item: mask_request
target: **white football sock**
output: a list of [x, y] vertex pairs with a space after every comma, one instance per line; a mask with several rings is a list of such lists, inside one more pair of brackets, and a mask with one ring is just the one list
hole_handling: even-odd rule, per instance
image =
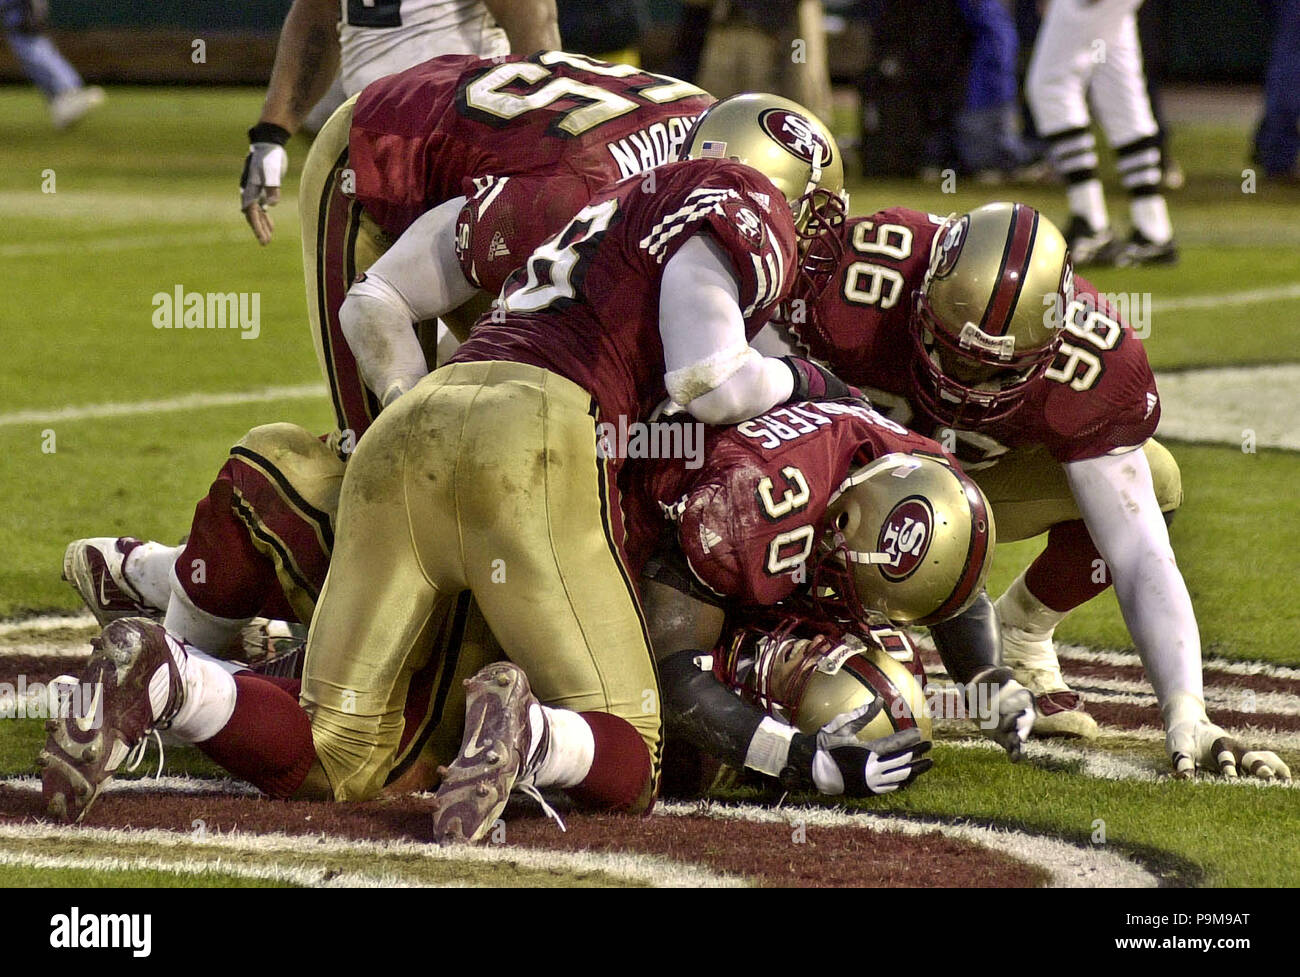
[[125, 578], [137, 591], [149, 606], [163, 611], [167, 608], [171, 592], [170, 580], [172, 567], [183, 546], [170, 547], [157, 542], [147, 541], [131, 550], [124, 561], [122, 571]]
[[211, 738], [229, 722], [235, 707], [237, 691], [233, 675], [221, 664], [196, 649], [183, 646], [169, 634], [167, 640], [180, 670], [185, 691], [184, 702], [168, 728], [171, 735], [184, 742], [197, 743]]
[[168, 632], [204, 651], [218, 656], [227, 650], [251, 618], [229, 619], [208, 613], [197, 607], [183, 588], [173, 569], [171, 576], [170, 598], [166, 606], [164, 625]]
[[1154, 243], [1163, 244], [1171, 240], [1173, 235], [1170, 216], [1165, 198], [1159, 194], [1149, 194], [1133, 197], [1130, 206], [1132, 223], [1144, 236]]
[[1056, 626], [1070, 613], [1053, 610], [1036, 597], [1025, 584], [1027, 570], [1021, 573], [995, 604], [1002, 628], [1014, 628], [1035, 639], [1050, 639]]
[[529, 711], [532, 747], [530, 760], [542, 746], [542, 740], [548, 721], [550, 734], [547, 754], [535, 774], [533, 783], [537, 788], [552, 787], [566, 788], [579, 785], [590, 771], [594, 758], [594, 736], [588, 723], [576, 712], [533, 704]]
[[1067, 199], [1070, 213], [1084, 217], [1094, 232], [1102, 232], [1109, 228], [1109, 218], [1104, 196], [1103, 184], [1096, 178], [1069, 185], [1067, 189]]

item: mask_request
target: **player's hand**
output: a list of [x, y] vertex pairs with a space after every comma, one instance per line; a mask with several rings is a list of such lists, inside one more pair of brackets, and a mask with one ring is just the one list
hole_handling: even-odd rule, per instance
[[1266, 780], [1291, 781], [1290, 768], [1273, 751], [1245, 749], [1237, 739], [1209, 720], [1202, 702], [1190, 694], [1182, 693], [1172, 699], [1164, 710], [1166, 721], [1166, 750], [1174, 767], [1175, 776], [1181, 779], [1192, 779], [1198, 770], [1219, 774], [1233, 780], [1243, 774]]
[[250, 150], [245, 160], [240, 182], [241, 194], [241, 209], [261, 245], [270, 243], [275, 227], [265, 208], [279, 203], [282, 180], [288, 166], [288, 158], [284, 147], [290, 137], [288, 131], [271, 123], [261, 123], [249, 130]]
[[883, 794], [905, 787], [932, 766], [933, 761], [924, 755], [932, 747], [916, 728], [895, 733], [885, 737], [864, 743], [857, 736], [885, 706], [883, 700], [878, 696], [872, 702], [836, 717], [818, 731], [812, 763], [812, 782], [821, 794], [861, 797]]
[[986, 669], [975, 676], [967, 686], [968, 712], [975, 717], [983, 733], [1004, 749], [1013, 762], [1021, 759], [1023, 747], [1031, 732], [1036, 715], [1033, 694], [1012, 677], [1011, 669], [1000, 666]]
[[849, 398], [865, 399], [862, 391], [847, 384], [827, 368], [805, 358], [793, 356], [781, 357], [793, 374], [793, 384], [790, 402], [831, 400]]

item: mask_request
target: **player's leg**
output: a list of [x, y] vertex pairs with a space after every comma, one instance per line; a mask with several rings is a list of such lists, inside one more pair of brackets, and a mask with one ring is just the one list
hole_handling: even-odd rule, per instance
[[1076, 265], [1109, 261], [1114, 250], [1105, 198], [1098, 172], [1098, 160], [1087, 100], [1089, 85], [1099, 61], [1104, 59], [1118, 29], [1121, 12], [1117, 6], [1128, 0], [1098, 0], [1094, 3], [1059, 0], [1048, 5], [1035, 42], [1025, 81], [1025, 92], [1039, 136], [1047, 143], [1049, 160], [1067, 184], [1067, 198], [1071, 217], [1066, 232]]
[[[440, 378], [434, 375], [383, 413], [352, 455], [341, 488], [333, 559], [313, 617], [304, 666], [301, 701], [311, 718], [313, 744], [318, 763], [299, 792], [312, 795], [325, 788], [336, 801], [371, 798], [382, 788], [391, 771], [400, 747], [408, 688], [413, 675], [428, 665], [438, 627], [449, 604], [464, 587], [451, 477], [457, 462], [455, 429], [461, 425], [468, 399], [439, 399]], [[439, 545], [423, 552], [417, 547], [416, 532], [421, 540], [436, 539]], [[426, 477], [413, 481], [410, 470], [418, 465]]]
[[1177, 256], [1167, 204], [1161, 192], [1163, 165], [1159, 128], [1152, 110], [1144, 73], [1135, 6], [1124, 18], [1093, 78], [1092, 95], [1097, 118], [1117, 156], [1116, 165], [1123, 185], [1129, 194], [1133, 234], [1116, 258], [1119, 264], [1166, 263], [1176, 260]]
[[[621, 511], [606, 463], [597, 458], [595, 417], [588, 394], [567, 380], [533, 367], [507, 363], [475, 363], [449, 366], [460, 380], [485, 383], [466, 422], [456, 477], [466, 576], [487, 621], [509, 658], [524, 670], [537, 698], [550, 707], [537, 715], [550, 723], [550, 747], [545, 761], [536, 772], [536, 787], [565, 787], [579, 802], [608, 809], [641, 810], [652, 798], [662, 735], [656, 676], [636, 594], [617, 541], [622, 538]], [[426, 532], [422, 545], [431, 549], [446, 543]]]
[[326, 443], [295, 424], [279, 423], [254, 428], [235, 446], [205, 498], [197, 505], [186, 545], [174, 563], [165, 621], [168, 631], [210, 653], [221, 656], [248, 621], [256, 616], [309, 623], [329, 566], [338, 496], [344, 472], [344, 461]]
[[366, 388], [338, 321], [338, 313], [348, 289], [359, 273], [364, 272], [391, 242], [352, 196], [352, 176], [348, 166], [348, 141], [355, 98], [349, 100], [333, 115], [318, 134], [305, 162], [299, 190], [299, 207], [302, 230], [303, 265], [309, 323], [319, 363], [329, 388], [339, 430], [352, 433], [348, 443], [354, 445], [380, 411], [378, 399]]
[[[1039, 734], [1091, 735], [1096, 729], [1061, 676], [1053, 640], [1054, 629], [1073, 609], [1111, 587], [1112, 580], [1083, 522], [1061, 466], [1042, 450], [1014, 451], [996, 465], [971, 475], [991, 498], [1001, 542], [1027, 539], [1048, 532], [1047, 546], [996, 602], [1002, 629], [1004, 661], [1016, 670], [1018, 680], [1038, 696], [1040, 718], [1034, 729]], [[1177, 463], [1167, 449], [1152, 438], [1142, 448], [1151, 468], [1158, 502], [1169, 520], [1182, 501], [1181, 479]]]

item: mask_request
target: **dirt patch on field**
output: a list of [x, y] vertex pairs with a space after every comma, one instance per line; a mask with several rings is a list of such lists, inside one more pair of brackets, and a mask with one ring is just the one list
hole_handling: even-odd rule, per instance
[[[1022, 887], [1043, 885], [1047, 877], [1043, 870], [969, 842], [950, 839], [937, 832], [912, 837], [854, 827], [802, 827], [792, 811], [792, 824], [763, 824], [698, 816], [628, 817], [566, 814], [566, 833], [524, 801], [507, 809], [503, 831], [505, 844], [535, 849], [651, 854], [755, 879], [762, 885], [785, 887], [890, 886]], [[321, 834], [352, 839], [432, 841], [431, 799], [417, 797], [359, 804], [288, 802], [207, 794], [180, 794], [161, 792], [106, 793], [84, 822], [91, 827], [166, 829], [191, 833], [201, 827], [206, 832]], [[43, 820], [43, 805], [38, 792], [0, 786], [0, 822]]]

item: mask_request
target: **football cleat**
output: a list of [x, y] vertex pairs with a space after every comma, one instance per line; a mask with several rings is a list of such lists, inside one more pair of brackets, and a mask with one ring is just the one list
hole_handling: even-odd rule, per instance
[[1179, 257], [1178, 249], [1172, 240], [1158, 245], [1149, 239], [1139, 230], [1135, 228], [1128, 239], [1120, 247], [1114, 258], [1114, 262], [1117, 266], [1126, 267], [1148, 264], [1175, 264]]
[[174, 650], [161, 624], [142, 618], [124, 618], [110, 623], [92, 643], [92, 656], [76, 682], [94, 689], [91, 701], [80, 709], [84, 715], [47, 720], [48, 737], [37, 763], [42, 769], [43, 796], [49, 816], [68, 822], [80, 822], [106, 784], [132, 751], [143, 748], [148, 733], [169, 723], [184, 702], [184, 688], [180, 667]]
[[537, 797], [532, 780], [545, 755], [549, 736], [544, 726], [538, 743], [534, 745], [529, 712], [536, 702], [523, 669], [502, 661], [486, 667], [464, 682], [467, 691], [465, 732], [459, 754], [451, 766], [438, 768], [443, 779], [435, 795], [434, 834], [439, 843], [476, 842], [487, 836], [506, 805], [511, 791], [517, 786]]
[[141, 595], [125, 576], [124, 569], [126, 558], [142, 541], [129, 537], [100, 537], [76, 540], [68, 545], [64, 554], [62, 578], [71, 584], [102, 627], [119, 618], [140, 616], [155, 618], [160, 617], [160, 611], [147, 605]]
[[1124, 245], [1115, 240], [1110, 230], [1094, 230], [1083, 216], [1073, 215], [1066, 230], [1065, 237], [1068, 243], [1071, 258], [1075, 267], [1114, 265]]
[[1098, 735], [1099, 730], [1095, 719], [1085, 711], [1081, 694], [1069, 688], [1063, 678], [1050, 634], [1044, 636], [1004, 624], [1002, 628], [1003, 662], [1013, 670], [1015, 679], [1034, 695], [1037, 715], [1031, 734], [1041, 737], [1059, 736], [1092, 739]]
[[79, 121], [88, 113], [102, 105], [106, 99], [105, 91], [100, 86], [87, 86], [60, 93], [51, 99], [49, 107], [52, 123], [56, 130], [65, 130]]

